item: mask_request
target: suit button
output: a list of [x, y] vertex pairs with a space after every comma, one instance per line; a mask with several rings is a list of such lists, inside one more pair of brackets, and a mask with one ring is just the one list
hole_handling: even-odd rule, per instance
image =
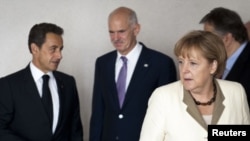
[[115, 140], [119, 140], [119, 137], [117, 136], [116, 135]]
[[124, 116], [121, 114], [119, 114], [118, 117], [119, 119], [123, 119]]

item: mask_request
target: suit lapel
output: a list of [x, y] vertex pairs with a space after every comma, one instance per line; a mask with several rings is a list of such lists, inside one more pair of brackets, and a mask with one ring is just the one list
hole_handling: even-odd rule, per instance
[[206, 130], [207, 130], [207, 125], [204, 120], [202, 116], [199, 111], [199, 110], [195, 104], [192, 97], [188, 91], [184, 89], [183, 90], [184, 94], [183, 101], [187, 106], [187, 110], [186, 108], [187, 111], [194, 119], [195, 120]]
[[[184, 89], [184, 95], [183, 102], [187, 105], [187, 109], [186, 109], [189, 114], [205, 129], [207, 130], [207, 125], [205, 121], [199, 111], [199, 110], [193, 101], [193, 99], [188, 91]], [[216, 100], [214, 104], [214, 108], [213, 113], [211, 124], [217, 124], [225, 107], [223, 104], [223, 102], [225, 98], [222, 93], [221, 89], [218, 83], [218, 81], [215, 81], [217, 91]]]
[[217, 124], [225, 108], [224, 104], [223, 103], [225, 99], [225, 98], [221, 89], [219, 85], [219, 82], [216, 80], [215, 82], [217, 90], [216, 100], [214, 104], [214, 110], [211, 124]]
[[64, 105], [63, 102], [65, 101], [64, 88], [65, 87], [62, 80], [56, 72], [53, 72], [53, 74], [56, 80], [58, 92], [59, 102], [59, 106], [60, 104], [59, 109], [59, 113], [57, 126], [55, 131], [55, 135], [56, 133], [59, 128], [61, 124], [60, 124], [62, 120], [63, 110], [61, 109], [64, 109]]
[[[110, 101], [114, 101], [112, 103], [112, 107], [116, 107], [114, 108], [119, 111], [120, 109], [119, 103], [118, 94], [116, 86], [115, 75], [115, 67], [117, 55], [117, 53], [115, 50], [111, 55], [110, 59], [109, 57], [107, 61], [108, 62], [106, 67], [105, 70], [106, 71], [108, 72], [103, 74], [107, 74], [106, 79], [107, 79], [106, 83], [107, 81], [107, 87], [105, 87], [106, 91], [111, 94], [112, 94], [111, 97], [112, 100]], [[111, 68], [113, 69], [110, 69]]]
[[25, 82], [20, 85], [24, 85], [25, 90], [24, 94], [27, 93], [27, 99], [31, 100], [29, 101], [35, 101], [33, 102], [38, 104], [34, 105], [34, 108], [37, 107], [36, 109], [37, 109], [43, 113], [44, 117], [40, 117], [42, 118], [46, 118], [45, 119], [49, 120], [49, 118], [46, 111], [45, 110], [41, 100], [41, 98], [38, 91], [36, 84], [31, 73], [29, 65], [25, 68], [24, 72], [25, 72], [23, 77], [24, 81], [22, 82]]

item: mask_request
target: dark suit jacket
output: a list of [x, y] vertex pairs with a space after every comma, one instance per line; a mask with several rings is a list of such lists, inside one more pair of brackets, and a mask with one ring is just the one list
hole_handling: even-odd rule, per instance
[[240, 55], [233, 66], [231, 70], [225, 79], [227, 80], [236, 81], [242, 84], [246, 91], [249, 107], [250, 105], [250, 42], [248, 42], [245, 48]]
[[31, 73], [29, 65], [25, 69], [0, 79], [0, 141], [83, 141], [83, 131], [80, 117], [79, 106], [79, 100], [75, 80], [73, 77], [57, 71], [53, 72], [57, 82], [58, 88], [60, 107], [58, 124], [54, 135], [52, 135], [48, 117], [44, 108], [35, 83]]
[[92, 108], [92, 114], [90, 124], [90, 141], [113, 141], [117, 140], [122, 141], [138, 141], [139, 139], [142, 123], [146, 112], [148, 100], [152, 93], [154, 89], [160, 86], [171, 82], [176, 81], [176, 69], [173, 60], [169, 57], [146, 47], [142, 43], [143, 47], [127, 90], [125, 100], [122, 109], [120, 109], [116, 86], [115, 77], [115, 64], [117, 56], [117, 52], [113, 51], [96, 59], [95, 74], [93, 95]]

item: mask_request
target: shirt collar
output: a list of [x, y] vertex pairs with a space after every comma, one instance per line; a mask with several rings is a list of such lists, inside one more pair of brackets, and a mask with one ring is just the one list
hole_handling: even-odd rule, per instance
[[[43, 72], [33, 64], [32, 60], [30, 63], [30, 67], [31, 73], [36, 83], [39, 79], [41, 79], [41, 77], [46, 73]], [[50, 75], [48, 76], [53, 77], [52, 72], [48, 72], [47, 75]]]
[[[136, 57], [137, 55], [138, 57], [142, 49], [142, 45], [137, 42], [135, 46], [126, 56], [126, 57], [129, 61], [130, 59]], [[119, 60], [121, 56], [124, 56], [122, 55], [117, 51], [117, 59]]]
[[239, 57], [241, 53], [244, 49], [246, 47], [247, 41], [242, 44], [241, 45], [232, 55], [233, 56], [230, 56], [227, 60], [226, 64], [226, 68], [227, 70], [231, 70], [231, 69], [233, 65], [236, 61], [238, 57]]

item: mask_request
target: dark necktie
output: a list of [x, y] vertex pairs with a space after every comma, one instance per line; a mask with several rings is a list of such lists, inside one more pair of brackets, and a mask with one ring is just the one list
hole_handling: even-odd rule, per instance
[[117, 82], [116, 86], [117, 84], [118, 98], [119, 96], [120, 107], [122, 107], [125, 96], [126, 90], [126, 85], [127, 69], [127, 58], [123, 56], [121, 58], [123, 62], [123, 66], [121, 67], [118, 77]]
[[43, 78], [42, 94], [42, 101], [46, 110], [47, 113], [49, 117], [51, 127], [52, 127], [53, 119], [53, 107], [51, 94], [48, 83], [49, 79], [49, 75], [43, 75], [42, 79]]

